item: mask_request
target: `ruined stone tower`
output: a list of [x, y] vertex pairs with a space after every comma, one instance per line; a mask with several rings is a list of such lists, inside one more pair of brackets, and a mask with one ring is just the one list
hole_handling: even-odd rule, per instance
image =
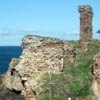
[[80, 51], [83, 52], [84, 52], [88, 50], [88, 47], [91, 42], [92, 38], [92, 18], [93, 16], [92, 7], [88, 5], [80, 5], [78, 10], [80, 14], [80, 41], [79, 39]]

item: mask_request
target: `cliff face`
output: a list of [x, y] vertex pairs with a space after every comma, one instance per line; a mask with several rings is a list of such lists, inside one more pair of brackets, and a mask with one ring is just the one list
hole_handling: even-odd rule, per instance
[[10, 67], [7, 73], [3, 82], [6, 87], [13, 91], [15, 91], [25, 96], [26, 100], [35, 100], [42, 91], [43, 89], [43, 84], [44, 84], [41, 80], [41, 78], [46, 72], [51, 71], [54, 73], [59, 74], [63, 71], [66, 66], [67, 62], [69, 62], [74, 63], [75, 59], [75, 52], [74, 47], [70, 44], [68, 42], [57, 39], [50, 38], [46, 38], [37, 36], [25, 36], [22, 41], [22, 44], [23, 50], [22, 54], [19, 59], [12, 59], [12, 62], [10, 63]]

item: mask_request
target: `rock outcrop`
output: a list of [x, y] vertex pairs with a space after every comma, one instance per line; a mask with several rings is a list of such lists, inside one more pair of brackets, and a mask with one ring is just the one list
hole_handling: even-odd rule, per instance
[[93, 72], [93, 85], [92, 86], [94, 93], [98, 98], [98, 100], [100, 100], [100, 53], [99, 53], [94, 57], [94, 61]]
[[78, 10], [80, 14], [80, 39], [79, 43], [80, 47], [80, 52], [84, 52], [88, 50], [89, 45], [91, 44], [92, 36], [92, 20], [93, 14], [92, 7], [88, 5], [80, 5]]
[[5, 86], [9, 89], [13, 91], [15, 91], [25, 96], [26, 100], [36, 100], [36, 99], [41, 92], [42, 92], [43, 88], [43, 84], [45, 84], [41, 81], [41, 77], [46, 73], [49, 71], [51, 71], [54, 73], [59, 74], [63, 71], [67, 64], [67, 62], [69, 62], [74, 63], [75, 59], [75, 51], [73, 46], [67, 42], [62, 40], [51, 38], [47, 38], [36, 36], [28, 36], [30, 35], [23, 37], [22, 44], [23, 50], [22, 54], [19, 59], [12, 59], [11, 64], [10, 62], [10, 67], [5, 77], [3, 82]]
[[17, 93], [13, 91], [8, 90], [10, 89], [5, 88], [3, 84], [2, 83], [3, 76], [0, 75], [0, 100], [25, 100], [25, 98], [21, 95], [20, 95]]

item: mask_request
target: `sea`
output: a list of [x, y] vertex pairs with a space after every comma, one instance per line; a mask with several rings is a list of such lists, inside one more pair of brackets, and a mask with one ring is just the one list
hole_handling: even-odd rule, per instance
[[20, 54], [21, 56], [22, 51], [22, 47], [20, 46], [0, 46], [0, 74], [5, 74], [7, 71], [9, 67], [9, 63], [10, 63], [12, 58], [19, 58]]

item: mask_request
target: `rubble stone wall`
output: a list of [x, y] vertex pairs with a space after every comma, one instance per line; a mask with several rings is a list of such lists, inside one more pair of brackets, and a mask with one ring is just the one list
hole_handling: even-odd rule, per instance
[[80, 51], [83, 52], [87, 51], [88, 47], [91, 42], [92, 38], [92, 20], [93, 14], [92, 7], [88, 5], [80, 5], [78, 10], [80, 14], [80, 39], [79, 43], [80, 47]]
[[100, 53], [98, 53], [94, 58], [93, 71], [93, 82], [92, 86], [94, 93], [98, 98], [98, 100], [100, 100]]
[[57, 39], [51, 38], [47, 38], [36, 36], [25, 36], [22, 41], [22, 44], [23, 50], [22, 54], [19, 59], [12, 59], [12, 62], [10, 63], [10, 67], [7, 73], [3, 82], [7, 88], [8, 88], [11, 90], [18, 91], [23, 95], [25, 96], [26, 100], [36, 100], [36, 98], [43, 89], [43, 84], [41, 80], [41, 77], [46, 73], [49, 71], [52, 71], [52, 73], [60, 74], [64, 69], [66, 67], [66, 63], [67, 61], [73, 63], [75, 59], [75, 55], [74, 48], [72, 45], [65, 41]]

